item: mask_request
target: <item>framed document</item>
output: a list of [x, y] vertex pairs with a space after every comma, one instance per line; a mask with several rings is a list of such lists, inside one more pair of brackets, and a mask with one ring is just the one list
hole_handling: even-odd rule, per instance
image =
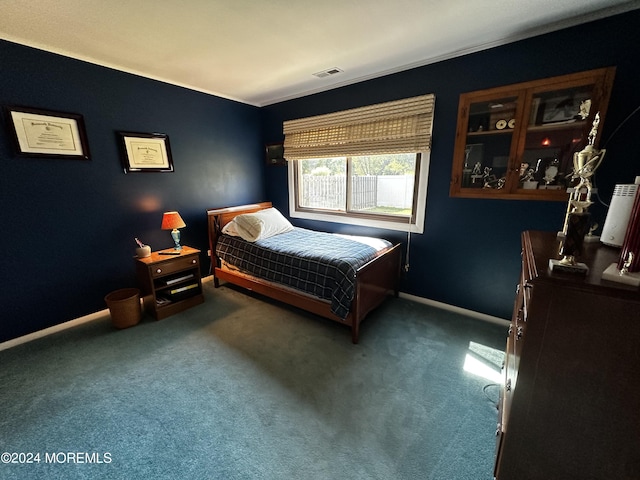
[[86, 159], [90, 158], [89, 150], [83, 117], [77, 114], [50, 111], [28, 107], [8, 106], [5, 109], [17, 154], [22, 156], [59, 158]]
[[118, 132], [121, 139], [122, 159], [125, 173], [132, 172], [170, 172], [174, 171], [168, 136], [164, 134], [152, 133]]

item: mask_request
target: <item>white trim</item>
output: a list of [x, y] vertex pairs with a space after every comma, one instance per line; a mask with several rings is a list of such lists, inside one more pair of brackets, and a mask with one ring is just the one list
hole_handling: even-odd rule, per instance
[[[0, 351], [8, 349], [37, 339], [92, 321], [105, 319], [111, 317], [108, 308], [103, 310], [65, 322], [13, 339], [0, 343]], [[208, 282], [213, 280], [213, 275], [209, 275], [201, 278], [202, 283]]]
[[0, 351], [1, 351], [29, 342], [73, 327], [96, 320], [109, 318], [109, 309], [105, 309], [73, 320], [72, 320], [59, 324], [10, 340], [0, 343]]
[[[25, 343], [86, 323], [97, 320], [104, 320], [110, 316], [108, 308], [94, 313], [50, 327], [10, 340], [0, 343], [0, 351], [6, 350]], [[491, 323], [507, 326], [511, 323], [507, 320], [454, 306], [422, 297], [400, 292], [398, 296], [408, 300], [464, 315]], [[202, 283], [213, 281], [213, 275], [208, 275], [201, 278]]]
[[415, 296], [407, 293], [400, 292], [399, 295], [402, 298], [419, 303], [431, 306], [456, 313], [464, 315], [491, 323], [505, 326], [509, 326], [510, 321], [505, 319], [481, 313], [444, 303], [422, 297]]

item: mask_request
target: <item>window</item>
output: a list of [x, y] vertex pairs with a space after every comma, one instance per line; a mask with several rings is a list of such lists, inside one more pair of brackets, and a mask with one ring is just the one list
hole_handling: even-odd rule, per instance
[[321, 159], [302, 159], [298, 161], [296, 175], [297, 209], [313, 209], [372, 216], [389, 217], [388, 220], [406, 223], [413, 214], [415, 177], [416, 173], [416, 154], [390, 154], [382, 155], [325, 158]]
[[289, 162], [289, 191], [290, 211], [291, 217], [362, 225], [404, 231], [423, 233], [434, 95], [418, 97], [313, 117], [285, 122], [285, 156]]

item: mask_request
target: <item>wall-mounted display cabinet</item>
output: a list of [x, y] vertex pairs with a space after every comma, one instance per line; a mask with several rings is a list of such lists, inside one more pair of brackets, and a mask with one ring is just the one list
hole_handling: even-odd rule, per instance
[[586, 146], [595, 116], [599, 112], [600, 121], [595, 144], [598, 148], [616, 68], [605, 68], [462, 94], [460, 97], [450, 190], [451, 197], [491, 198], [567, 201], [567, 191], [576, 181], [572, 179], [574, 154]]

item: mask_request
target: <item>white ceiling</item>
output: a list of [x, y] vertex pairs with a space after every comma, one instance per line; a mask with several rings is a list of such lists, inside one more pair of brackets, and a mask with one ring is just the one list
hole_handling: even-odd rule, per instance
[[[603, 17], [640, 8], [639, 0], [261, 0], [0, 0], [0, 38], [257, 106], [262, 106], [318, 92], [472, 52]], [[312, 75], [334, 67], [341, 69], [342, 73], [322, 78]]]

